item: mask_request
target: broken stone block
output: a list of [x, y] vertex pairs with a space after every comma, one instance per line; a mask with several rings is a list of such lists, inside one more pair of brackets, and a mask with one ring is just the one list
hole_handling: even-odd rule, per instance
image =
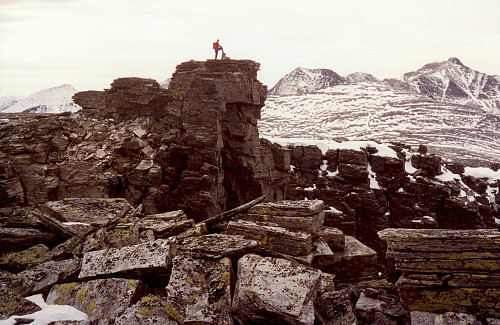
[[0, 270], [0, 320], [6, 319], [13, 315], [18, 315], [29, 314], [40, 310], [40, 307], [32, 302], [23, 298], [28, 294], [30, 287], [23, 279], [23, 278], [15, 274], [6, 271]]
[[106, 199], [92, 198], [70, 198], [57, 201], [50, 201], [45, 204], [45, 209], [47, 213], [60, 220], [66, 222], [80, 222], [89, 224], [92, 226], [103, 226], [109, 221], [121, 215], [122, 212], [126, 209], [133, 210], [133, 208], [128, 201], [122, 198], [110, 198]]
[[113, 323], [115, 317], [127, 309], [139, 295], [142, 289], [142, 284], [140, 280], [125, 279], [119, 278], [108, 278], [76, 283], [76, 282], [61, 284], [53, 286], [46, 300], [47, 304], [70, 305], [87, 314], [90, 322], [98, 324], [108, 324]]
[[114, 325], [131, 325], [154, 324], [176, 325], [178, 324], [166, 311], [167, 302], [165, 297], [161, 295], [154, 295], [150, 294], [141, 298], [137, 303], [127, 309], [115, 319]]
[[39, 244], [22, 251], [9, 253], [0, 258], [0, 268], [14, 273], [18, 273], [25, 269], [32, 267], [45, 262], [49, 261], [52, 257], [51, 252], [48, 247], [42, 244]]
[[85, 253], [82, 262], [82, 268], [78, 278], [85, 279], [101, 276], [121, 276], [130, 277], [132, 276], [146, 279], [151, 276], [155, 281], [161, 281], [168, 278], [168, 270], [175, 252], [175, 248], [166, 239], [159, 239], [155, 241], [126, 247], [119, 249], [114, 248], [95, 251]]
[[239, 322], [243, 324], [254, 323], [267, 323], [314, 324], [314, 300], [321, 281], [321, 271], [300, 265], [286, 260], [249, 254], [241, 258], [238, 262], [238, 272], [236, 288], [233, 299], [233, 311]]
[[332, 227], [323, 227], [318, 233], [321, 238], [323, 238], [328, 245], [332, 251], [343, 251], [345, 248], [345, 235], [340, 229]]
[[48, 292], [51, 287], [56, 283], [69, 282], [76, 279], [81, 266], [81, 259], [69, 259], [71, 260], [53, 261], [49, 261], [26, 270], [18, 274], [19, 276], [23, 278], [25, 282], [29, 284], [31, 288], [30, 293], [33, 294], [41, 292]]
[[200, 236], [208, 234], [208, 231], [206, 223], [199, 223], [194, 226], [194, 227], [187, 230], [177, 235], [176, 236], [177, 239], [184, 239], [186, 238]]
[[355, 238], [351, 236], [345, 236], [345, 250], [341, 252], [334, 252], [336, 262], [331, 264], [327, 267], [322, 268], [324, 272], [335, 274], [337, 281], [345, 281], [347, 282], [368, 277], [375, 276], [378, 270], [377, 253], [373, 250], [360, 242]]
[[240, 220], [236, 221], [230, 221], [225, 232], [231, 235], [243, 235], [245, 238], [259, 241], [262, 246], [267, 249], [295, 256], [306, 255], [312, 251], [312, 235], [308, 233], [295, 231], [291, 231], [273, 224], [257, 223], [247, 221]]
[[81, 252], [84, 253], [111, 247], [114, 248], [121, 249], [121, 248], [141, 243], [140, 233], [137, 228], [127, 226], [123, 228], [116, 227], [112, 229], [108, 229], [105, 227], [100, 228], [100, 229], [86, 237], [85, 241], [82, 244]]
[[210, 234], [202, 236], [185, 238], [178, 243], [178, 249], [179, 253], [188, 252], [195, 256], [217, 258], [232, 256], [240, 257], [253, 251], [260, 246], [259, 241], [246, 239], [241, 235]]
[[337, 291], [329, 290], [319, 291], [314, 303], [316, 311], [316, 317], [325, 325], [357, 325], [356, 318], [350, 297], [350, 290], [346, 289]]
[[313, 257], [312, 266], [321, 270], [324, 268], [328, 268], [332, 265], [338, 262], [339, 255], [334, 254], [323, 238], [320, 237], [313, 242]]
[[188, 256], [176, 256], [173, 260], [172, 272], [167, 288], [167, 303], [165, 310], [173, 319], [182, 324], [233, 324], [231, 312], [231, 280], [233, 276], [230, 258], [223, 258], [218, 260], [195, 259]]
[[357, 302], [355, 306], [355, 313], [357, 317], [359, 324], [382, 324], [395, 325], [399, 324], [398, 319], [389, 315], [385, 313], [385, 302], [381, 300], [369, 297], [363, 292]]

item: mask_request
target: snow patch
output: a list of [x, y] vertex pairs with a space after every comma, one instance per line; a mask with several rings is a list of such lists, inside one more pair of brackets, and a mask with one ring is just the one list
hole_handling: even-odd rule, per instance
[[489, 182], [493, 182], [500, 179], [500, 169], [496, 172], [490, 169], [491, 168], [479, 167], [467, 167], [466, 166], [464, 175], [472, 176], [476, 178], [487, 178]]
[[14, 315], [5, 320], [0, 320], [0, 325], [13, 325], [17, 323], [15, 319], [17, 318], [26, 319], [33, 319], [35, 320], [29, 324], [34, 325], [46, 325], [56, 321], [80, 321], [87, 320], [88, 318], [87, 314], [69, 305], [48, 305], [44, 300], [42, 294], [31, 296], [26, 298], [26, 299], [38, 305], [41, 309], [41, 310], [32, 314], [20, 316]]

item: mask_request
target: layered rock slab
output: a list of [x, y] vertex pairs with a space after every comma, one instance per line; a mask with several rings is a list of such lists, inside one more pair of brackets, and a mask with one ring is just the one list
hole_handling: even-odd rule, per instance
[[166, 239], [159, 239], [152, 242], [129, 246], [119, 249], [114, 248], [95, 251], [85, 253], [83, 257], [81, 270], [79, 275], [79, 279], [87, 279], [102, 276], [120, 276], [146, 278], [152, 274], [157, 280], [166, 279], [168, 276], [168, 270], [171, 264], [172, 257], [175, 255], [175, 248]]
[[233, 324], [231, 312], [231, 280], [233, 276], [232, 268], [230, 259], [226, 257], [218, 260], [197, 259], [187, 256], [177, 256], [172, 260], [172, 272], [167, 288], [166, 286], [167, 298], [165, 310], [173, 319], [182, 324]]
[[402, 297], [412, 310], [441, 313], [446, 312], [467, 313], [482, 317], [500, 317], [500, 232], [492, 229], [462, 230], [423, 229], [419, 230], [405, 229], [387, 229], [379, 232], [380, 238], [387, 241], [388, 245], [387, 256], [394, 259], [395, 269], [403, 272], [397, 283]]
[[240, 323], [262, 323], [275, 324], [279, 323], [300, 324], [314, 324], [314, 300], [321, 283], [321, 271], [294, 263], [286, 260], [249, 254], [241, 258], [238, 262], [238, 269], [237, 284], [233, 300], [233, 312]]

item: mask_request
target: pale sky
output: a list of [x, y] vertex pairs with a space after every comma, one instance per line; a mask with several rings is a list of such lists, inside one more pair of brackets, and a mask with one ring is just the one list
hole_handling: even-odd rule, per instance
[[430, 62], [446, 60], [453, 55], [473, 69], [493, 75], [500, 74], [500, 0], [289, 0], [285, 1], [261, 0], [20, 0], [0, 0], [0, 96], [15, 95], [28, 95], [37, 91], [67, 83], [80, 90], [108, 88], [114, 78], [134, 76], [152, 78], [161, 82], [170, 77], [177, 64], [191, 59], [202, 60], [214, 58], [212, 43], [218, 38], [228, 55], [235, 59], [251, 59], [262, 63], [259, 80], [271, 87], [284, 75], [297, 67], [331, 69], [343, 76], [358, 71], [370, 73], [379, 78], [399, 77], [406, 72], [413, 71]]

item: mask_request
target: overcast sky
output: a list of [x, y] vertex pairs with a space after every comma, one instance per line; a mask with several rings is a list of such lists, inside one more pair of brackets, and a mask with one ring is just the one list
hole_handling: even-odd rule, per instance
[[192, 59], [199, 60], [213, 58], [212, 43], [218, 38], [228, 55], [235, 59], [251, 59], [261, 63], [260, 80], [271, 87], [284, 75], [299, 66], [307, 68], [329, 68], [344, 76], [359, 71], [370, 73], [379, 78], [398, 77], [429, 62], [442, 61], [454, 56], [473, 69], [490, 74], [500, 74], [500, 0], [291, 0], [283, 1], [261, 0], [20, 0], [0, 0], [0, 96], [13, 95], [27, 95], [43, 89], [68, 83], [80, 90], [108, 88], [114, 78], [134, 76], [152, 78], [160, 82], [170, 77], [178, 63]]

